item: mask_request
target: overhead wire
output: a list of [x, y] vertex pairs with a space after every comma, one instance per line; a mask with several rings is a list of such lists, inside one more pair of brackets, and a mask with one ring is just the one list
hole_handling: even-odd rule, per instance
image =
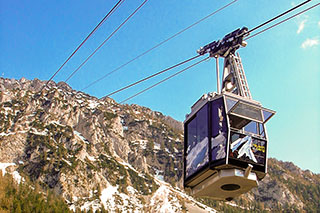
[[141, 91], [131, 96], [120, 102], [118, 103], [121, 104], [141, 94], [145, 92], [162, 83], [174, 77], [183, 72], [184, 72], [189, 69], [193, 67], [210, 58], [211, 57], [207, 57], [203, 59], [183, 69], [177, 72], [162, 80], [156, 83]]
[[135, 57], [123, 64], [106, 74], [100, 78], [94, 81], [85, 87], [80, 90], [85, 90], [92, 86], [93, 85], [99, 82], [111, 74], [121, 69], [127, 65], [138, 59], [143, 56], [155, 49], [159, 47], [165, 43], [179, 35], [196, 25], [200, 23], [217, 13], [228, 7], [237, 1], [239, 0], [233, 0], [233, 1], [216, 10], [208, 15], [197, 21], [185, 28], [166, 39], [154, 46], [137, 56]]
[[320, 5], [320, 3], [318, 3], [314, 5], [293, 15], [285, 19], [270, 26], [250, 36], [244, 39], [245, 40], [247, 40], [256, 36], [268, 30], [285, 22], [297, 16], [302, 14], [303, 13]]
[[81, 63], [77, 69], [73, 71], [65, 81], [66, 82], [86, 63], [101, 47], [117, 32], [131, 17], [138, 12], [141, 7], [149, 0], [144, 0], [126, 19], [110, 34], [95, 50]]
[[125, 0], [119, 0], [112, 8], [103, 18], [96, 26], [87, 36], [80, 44], [72, 53], [66, 60], [59, 68], [50, 78], [42, 88], [40, 91], [41, 92], [48, 84], [61, 70], [65, 65], [75, 54], [83, 45], [101, 26], [116, 10]]
[[192, 57], [182, 62], [176, 64], [170, 67], [158, 72], [151, 75], [142, 79], [122, 88], [115, 91], [105, 96], [106, 97], [108, 97], [122, 91], [145, 81], [156, 76], [166, 72], [172, 69], [182, 65], [199, 57], [201, 56], [199, 55]]
[[[258, 32], [246, 38], [245, 40], [247, 40], [260, 34], [291, 19], [306, 12], [307, 11], [316, 7], [320, 5], [320, 3], [318, 3], [314, 5], [291, 16], [281, 21], [274, 24], [269, 27]], [[120, 104], [121, 104], [152, 88], [175, 76], [188, 69], [192, 67], [187, 67], [187, 68], [174, 74], [155, 84], [139, 92], [120, 102]], [[260, 28], [266, 24], [267, 24], [294, 10], [308, 2], [310, 1], [306, 1], [301, 4], [300, 4], [293, 8], [271, 19], [264, 23], [259, 25], [248, 32], [251, 32]], [[206, 60], [211, 57], [208, 57], [203, 60], [202, 60], [191, 66], [194, 66], [199, 63]], [[134, 85], [139, 84], [136, 81]], [[109, 93], [112, 94], [116, 94], [114, 93]], [[122, 87], [125, 88], [127, 87]]]
[[250, 34], [251, 32], [256, 30], [269, 23], [277, 19], [298, 8], [311, 1], [312, 0], [307, 0], [298, 5], [282, 13], [277, 16], [276, 16], [273, 18], [255, 27], [247, 32], [247, 34]]

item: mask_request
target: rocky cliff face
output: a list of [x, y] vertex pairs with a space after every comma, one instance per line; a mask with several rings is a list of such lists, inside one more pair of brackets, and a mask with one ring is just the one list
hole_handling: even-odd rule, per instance
[[[197, 201], [180, 190], [182, 183], [182, 165], [183, 133], [182, 124], [168, 116], [137, 105], [121, 105], [109, 98], [99, 99], [78, 91], [73, 90], [67, 84], [50, 82], [49, 87], [40, 92], [44, 82], [36, 79], [31, 81], [24, 79], [17, 80], [0, 78], [0, 162], [5, 171], [17, 172], [19, 176], [40, 184], [43, 188], [53, 190], [62, 196], [72, 210], [105, 209], [111, 211], [146, 212], [182, 212], [187, 210], [199, 212], [216, 211], [204, 205], [204, 203], [221, 210], [249, 210], [255, 208], [270, 210], [285, 208], [307, 209], [308, 204], [319, 205], [319, 176], [299, 169], [290, 163], [279, 162], [274, 159], [270, 159], [269, 174], [261, 183], [260, 187], [230, 203], [224, 203], [201, 199]], [[313, 189], [311, 194], [296, 193], [298, 183], [301, 190]]]
[[11, 79], [0, 79], [0, 163], [15, 163], [10, 170], [17, 170], [19, 174], [40, 184], [45, 188], [53, 189], [56, 193], [62, 195], [72, 209], [98, 209], [103, 208], [113, 211], [122, 211], [151, 212], [163, 209], [170, 211], [183, 211], [186, 204], [204, 206], [181, 192], [176, 186], [181, 186], [182, 170], [182, 124], [158, 112], [154, 112], [147, 108], [134, 105], [119, 105], [113, 100], [108, 98], [101, 100], [83, 93], [72, 90], [67, 84], [50, 82], [48, 88], [39, 93], [44, 83], [38, 80], [31, 81], [24, 79], [17, 80]]

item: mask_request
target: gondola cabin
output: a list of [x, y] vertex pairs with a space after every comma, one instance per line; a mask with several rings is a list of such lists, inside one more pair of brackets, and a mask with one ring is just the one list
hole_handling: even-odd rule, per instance
[[[264, 178], [267, 172], [267, 154], [268, 140], [265, 123], [273, 116], [275, 112], [265, 108], [258, 102], [253, 100], [251, 95], [239, 54], [236, 54], [236, 50], [247, 45], [243, 38], [249, 35], [248, 28], [244, 27], [236, 30], [228, 34], [222, 39], [218, 41], [214, 41], [200, 48], [197, 52], [201, 55], [209, 54], [210, 57], [216, 58], [217, 69], [217, 89], [218, 93], [210, 93], [202, 96], [191, 108], [191, 113], [187, 115], [184, 124], [184, 186], [186, 191], [190, 191], [191, 195], [203, 197], [209, 197], [219, 200], [231, 200], [235, 197], [247, 192], [258, 185], [258, 181]], [[224, 58], [224, 65], [222, 86], [220, 89], [219, 57]]]
[[184, 187], [190, 191], [192, 195], [210, 197], [219, 200], [231, 200], [235, 197], [250, 190], [258, 185], [257, 181], [262, 179], [266, 175], [267, 165], [267, 150], [268, 140], [265, 125], [266, 122], [273, 116], [274, 112], [261, 106], [259, 102], [227, 92], [221, 94], [211, 93], [202, 96], [191, 108], [191, 113], [187, 115], [184, 124], [185, 131], [184, 150]]

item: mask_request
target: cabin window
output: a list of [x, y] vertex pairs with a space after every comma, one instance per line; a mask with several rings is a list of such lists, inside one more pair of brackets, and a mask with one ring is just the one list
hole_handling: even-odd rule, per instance
[[261, 122], [263, 122], [262, 114], [260, 109], [258, 108], [244, 103], [238, 102], [236, 106], [233, 108], [231, 113], [238, 116], [246, 118], [250, 120], [255, 120]]
[[212, 110], [211, 120], [212, 122], [212, 129], [211, 148], [212, 161], [218, 160], [226, 157], [226, 152], [227, 132], [227, 126], [226, 115], [222, 98], [221, 98], [212, 102], [211, 108]]
[[231, 98], [226, 98], [227, 111], [229, 112], [232, 108], [237, 102], [237, 100], [229, 99]]
[[208, 155], [208, 108], [206, 104], [195, 116], [187, 125], [187, 139], [186, 162], [186, 178], [193, 174], [207, 164], [209, 160]]
[[258, 132], [258, 128], [257, 123], [258, 122], [252, 121], [244, 127], [244, 131], [257, 135], [259, 134]]
[[264, 165], [265, 163], [266, 151], [266, 141], [255, 138], [249, 135], [240, 134], [238, 133], [232, 132], [231, 135], [231, 140], [230, 149], [229, 153], [230, 157], [235, 158], [252, 163], [260, 164]]
[[274, 114], [273, 112], [265, 111], [267, 110], [262, 110], [264, 118], [264, 122], [268, 121]]

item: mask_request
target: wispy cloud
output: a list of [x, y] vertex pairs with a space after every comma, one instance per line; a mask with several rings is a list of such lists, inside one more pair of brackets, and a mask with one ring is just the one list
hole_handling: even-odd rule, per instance
[[320, 22], [319, 20], [318, 25], [320, 28]]
[[303, 19], [305, 20], [300, 21], [297, 32], [297, 34], [300, 34], [303, 30], [305, 26], [305, 24], [307, 21], [307, 19]]
[[320, 40], [318, 39], [311, 39], [309, 38], [305, 40], [301, 45], [302, 48], [305, 49], [310, 47], [319, 45], [320, 44]]

